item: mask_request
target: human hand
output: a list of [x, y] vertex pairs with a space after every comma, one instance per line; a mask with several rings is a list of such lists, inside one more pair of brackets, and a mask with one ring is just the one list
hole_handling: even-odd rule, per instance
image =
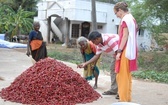
[[31, 55], [29, 50], [28, 52], [27, 50], [26, 55], [29, 56]]
[[92, 65], [91, 68], [91, 70], [94, 70], [95, 65]]
[[77, 68], [82, 68], [81, 64], [79, 64], [78, 63]]
[[116, 60], [120, 60], [121, 53], [117, 53], [116, 58]]
[[78, 64], [77, 67], [78, 68], [83, 68], [87, 65], [84, 63], [80, 63], [82, 64]]

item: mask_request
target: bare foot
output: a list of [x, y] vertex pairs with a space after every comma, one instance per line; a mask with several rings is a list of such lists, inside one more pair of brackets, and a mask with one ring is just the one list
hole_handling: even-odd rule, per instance
[[97, 85], [95, 85], [94, 84], [93, 89], [97, 89]]

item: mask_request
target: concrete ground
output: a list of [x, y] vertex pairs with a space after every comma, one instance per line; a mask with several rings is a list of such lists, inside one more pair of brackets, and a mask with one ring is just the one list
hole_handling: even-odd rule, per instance
[[[5, 80], [0, 80], [0, 89], [4, 88], [9, 86], [11, 82], [13, 82], [15, 78], [32, 65], [31, 59], [24, 54], [26, 53], [15, 51], [17, 50], [11, 49], [0, 48], [0, 77], [4, 79]], [[157, 83], [153, 82], [148, 82], [140, 80], [137, 80], [133, 79], [132, 96], [132, 101], [133, 103], [137, 103], [141, 105], [168, 105], [168, 84]], [[98, 89], [95, 90], [101, 94], [101, 93], [109, 89], [110, 85], [110, 78], [107, 74], [106, 76], [101, 70], [98, 82]], [[115, 99], [115, 95], [108, 96], [102, 95], [102, 98], [99, 99], [91, 103], [87, 103], [86, 105], [112, 105], [112, 104], [117, 102], [119, 101]], [[23, 104], [6, 101], [0, 98], [0, 105], [21, 105]], [[82, 75], [82, 69], [77, 69], [75, 64], [64, 62], [67, 65], [71, 67], [80, 74]], [[93, 79], [91, 82], [90, 80], [90, 85], [93, 85], [94, 81]], [[86, 104], [77, 104], [80, 105], [84, 105]]]

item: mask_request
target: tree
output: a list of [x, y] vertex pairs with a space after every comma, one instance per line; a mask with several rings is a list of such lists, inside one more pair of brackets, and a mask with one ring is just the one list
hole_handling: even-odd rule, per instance
[[17, 35], [20, 33], [27, 33], [32, 29], [32, 25], [33, 19], [31, 18], [30, 17], [34, 15], [34, 12], [26, 11], [25, 11], [20, 7], [17, 11], [16, 13], [11, 7], [10, 7], [6, 5], [1, 5], [0, 10], [0, 27], [4, 27], [2, 29], [6, 30], [9, 33], [11, 33], [10, 37], [14, 37], [12, 36]]
[[[135, 17], [140, 28], [146, 28], [152, 32], [152, 37], [154, 37], [158, 44], [162, 44], [161, 45], [165, 43], [166, 38], [160, 38], [160, 33], [168, 33], [167, 26], [168, 28], [168, 7], [168, 1], [166, 0], [159, 0], [161, 1], [155, 0], [135, 0], [130, 2], [131, 11], [134, 16]], [[130, 0], [126, 0], [128, 1]]]
[[23, 9], [27, 11], [29, 11], [36, 12], [37, 10], [37, 6], [36, 6], [39, 1], [42, 1], [40, 0], [0, 0], [0, 3], [6, 5], [11, 6], [9, 7], [13, 8], [14, 11], [17, 11], [21, 5], [22, 9]]
[[0, 21], [0, 31], [1, 33], [5, 33], [6, 31], [11, 34], [10, 36], [16, 35], [20, 33], [25, 34], [25, 33], [27, 34], [32, 28], [33, 17], [35, 16], [35, 13], [37, 13], [37, 6], [36, 6], [39, 1], [42, 1], [40, 0], [0, 0], [0, 16], [1, 20]]
[[92, 3], [92, 10], [91, 14], [92, 18], [91, 16], [92, 20], [92, 30], [97, 30], [97, 26], [96, 13], [96, 5], [95, 0], [92, 0], [91, 5]]

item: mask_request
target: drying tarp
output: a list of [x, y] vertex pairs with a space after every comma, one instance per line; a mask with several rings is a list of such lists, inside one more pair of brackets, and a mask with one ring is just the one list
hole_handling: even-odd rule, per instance
[[27, 44], [23, 44], [19, 43], [10, 42], [0, 39], [0, 48], [27, 48]]

